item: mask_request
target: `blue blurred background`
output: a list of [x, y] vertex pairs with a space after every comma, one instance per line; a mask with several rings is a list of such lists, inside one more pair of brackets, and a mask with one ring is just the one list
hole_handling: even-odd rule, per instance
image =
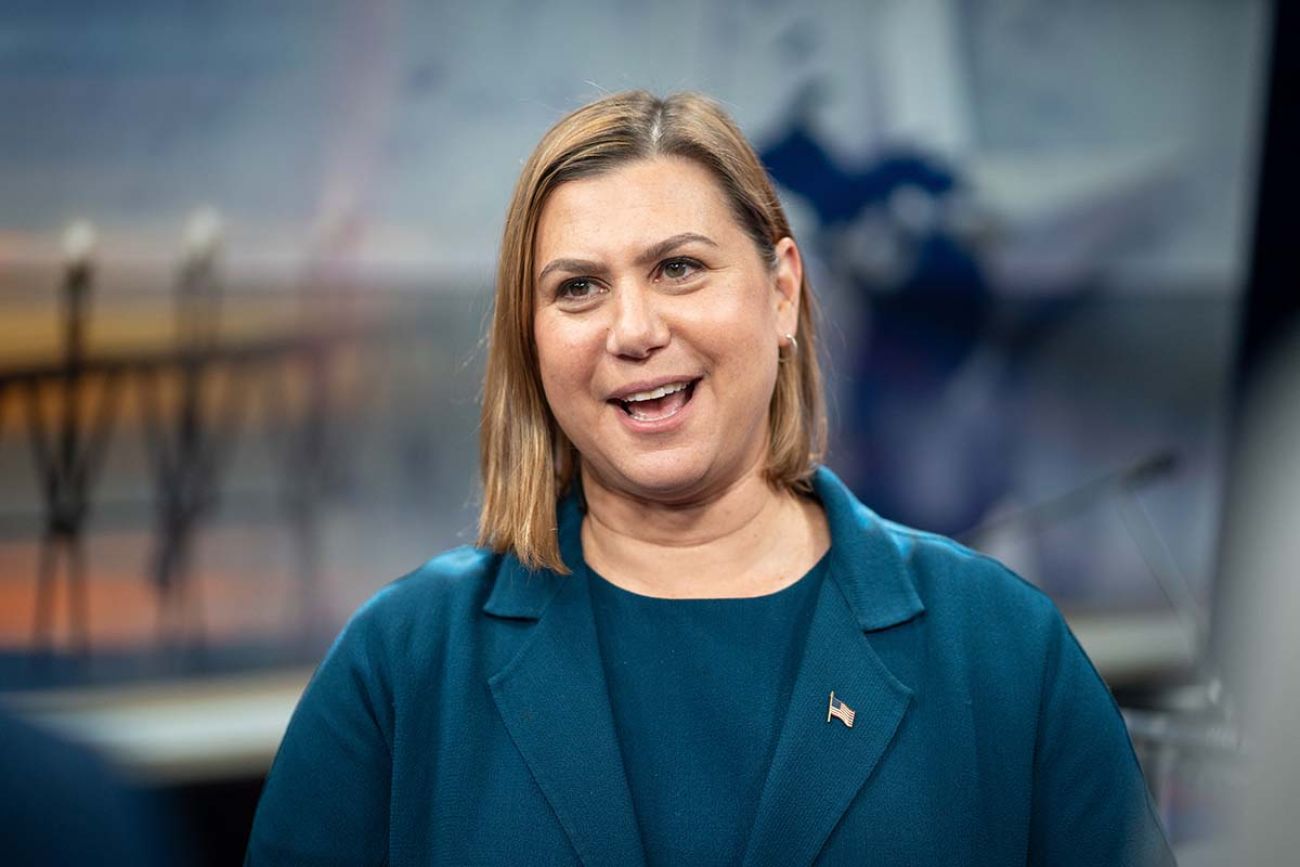
[[[1248, 269], [1269, 60], [1271, 5], [1263, 0], [916, 0], [552, 3], [142, 2], [8, 2], [0, 14], [0, 684], [19, 710], [106, 751], [147, 787], [171, 792], [181, 814], [235, 802], [235, 814], [189, 830], [210, 851], [242, 846], [240, 804], [250, 803], [298, 689], [342, 620], [378, 587], [474, 534], [480, 342], [504, 209], [519, 166], [542, 132], [564, 113], [607, 91], [700, 89], [723, 101], [762, 154], [796, 227], [823, 309], [834, 468], [882, 515], [954, 536], [1000, 557], [1056, 598], [1115, 691], [1140, 706], [1153, 689], [1205, 674], [1240, 314]], [[1180, 837], [1195, 839], [1203, 825], [1197, 794], [1175, 779], [1161, 807]]]

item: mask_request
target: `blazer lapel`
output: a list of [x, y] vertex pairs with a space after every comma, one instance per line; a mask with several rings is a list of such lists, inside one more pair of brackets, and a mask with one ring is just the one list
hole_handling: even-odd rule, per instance
[[643, 850], [614, 725], [585, 576], [580, 570], [580, 516], [572, 499], [562, 508], [560, 533], [565, 560], [574, 574], [563, 576], [549, 572], [529, 573], [512, 556], [504, 559], [493, 594], [484, 610], [500, 616], [539, 618], [519, 654], [487, 681], [508, 731], [584, 865], [643, 865]]
[[[908, 705], [912, 693], [892, 676], [874, 653], [836, 585], [829, 577], [822, 587], [804, 653], [758, 807], [743, 865], [810, 864], [890, 744]], [[851, 728], [837, 718], [827, 719], [831, 692], [855, 713]]]
[[[911, 701], [912, 692], [887, 670], [864, 633], [908, 621], [924, 610], [897, 552], [874, 516], [859, 503], [828, 470], [822, 469], [813, 480], [827, 514], [832, 536], [831, 570], [822, 586], [782, 728], [757, 809], [743, 865], [810, 864], [890, 746]], [[855, 712], [852, 727], [828, 716], [830, 692]]]

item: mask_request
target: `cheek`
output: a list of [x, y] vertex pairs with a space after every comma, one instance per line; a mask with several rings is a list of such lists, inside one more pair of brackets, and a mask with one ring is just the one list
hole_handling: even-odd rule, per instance
[[756, 294], [736, 292], [720, 302], [715, 302], [693, 315], [689, 328], [699, 345], [713, 348], [733, 366], [733, 374], [761, 377], [770, 362], [775, 362], [777, 345], [774, 320], [769, 311], [760, 306], [762, 300]]
[[578, 393], [585, 394], [593, 369], [593, 357], [590, 336], [585, 328], [561, 327], [555, 324], [539, 321], [535, 331], [539, 368], [547, 398], [553, 407]]
[[728, 307], [727, 311], [715, 310], [714, 318], [697, 321], [698, 334], [705, 335], [700, 344], [719, 348], [714, 360], [716, 381], [726, 413], [747, 417], [751, 414], [766, 414], [776, 380], [779, 361], [777, 343], [772, 317], [750, 297], [747, 303]]

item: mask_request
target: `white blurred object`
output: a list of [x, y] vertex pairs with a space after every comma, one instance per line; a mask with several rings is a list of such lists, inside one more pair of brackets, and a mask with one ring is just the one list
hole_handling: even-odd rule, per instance
[[104, 753], [123, 771], [140, 782], [156, 786], [243, 778], [266, 773], [311, 671], [289, 670], [280, 672], [86, 690], [45, 690], [28, 693], [8, 693], [0, 699], [7, 709], [30, 721]]
[[876, 20], [869, 31], [875, 54], [882, 60], [878, 73], [883, 82], [885, 139], [925, 144], [947, 157], [962, 157], [969, 152], [974, 141], [973, 120], [961, 28], [963, 5], [955, 0], [908, 0], [877, 4], [871, 16]]
[[1231, 605], [1226, 644], [1244, 701], [1247, 785], [1244, 799], [1226, 806], [1236, 810], [1236, 855], [1232, 863], [1257, 865], [1294, 864], [1300, 849], [1300, 822], [1295, 821], [1297, 799], [1300, 795], [1300, 755], [1295, 722], [1300, 716], [1300, 584], [1294, 579], [1300, 558], [1300, 417], [1300, 330], [1297, 326], [1283, 341], [1249, 394], [1243, 416], [1223, 554], [1223, 577]]
[[194, 258], [209, 258], [214, 256], [221, 244], [224, 232], [224, 223], [218, 211], [211, 207], [205, 206], [194, 211], [189, 217], [184, 232], [184, 242], [187, 255]]
[[64, 231], [61, 244], [65, 262], [68, 266], [77, 267], [86, 265], [94, 254], [98, 240], [97, 233], [92, 223], [84, 219], [78, 219], [69, 224]]

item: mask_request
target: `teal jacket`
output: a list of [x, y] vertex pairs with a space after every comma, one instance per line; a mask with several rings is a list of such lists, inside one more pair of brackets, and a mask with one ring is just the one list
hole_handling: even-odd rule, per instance
[[[829, 520], [832, 558], [745, 851], [735, 861], [746, 865], [869, 864], [1108, 865], [1173, 863], [1116, 704], [1048, 597], [994, 561], [939, 537], [894, 526], [871, 513], [825, 468], [814, 483]], [[311, 681], [296, 709], [267, 781], [252, 830], [247, 864], [493, 864], [640, 865], [645, 863], [609, 702], [581, 560], [581, 506], [571, 497], [560, 506], [560, 550], [573, 575], [528, 571], [513, 557], [464, 547], [447, 553], [379, 592], [349, 621]], [[830, 692], [856, 712], [852, 728], [827, 717]]]

